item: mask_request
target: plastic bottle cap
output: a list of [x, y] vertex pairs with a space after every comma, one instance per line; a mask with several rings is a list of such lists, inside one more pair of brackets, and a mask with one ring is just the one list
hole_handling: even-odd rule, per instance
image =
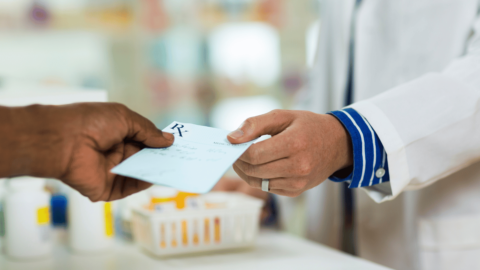
[[15, 191], [21, 190], [42, 189], [44, 188], [46, 180], [42, 178], [28, 177], [18, 177], [16, 178], [12, 178], [8, 180], [8, 186], [10, 190], [17, 190]]
[[172, 188], [161, 186], [153, 186], [148, 190], [151, 197], [156, 198], [174, 198], [177, 196], [178, 192], [178, 191]]

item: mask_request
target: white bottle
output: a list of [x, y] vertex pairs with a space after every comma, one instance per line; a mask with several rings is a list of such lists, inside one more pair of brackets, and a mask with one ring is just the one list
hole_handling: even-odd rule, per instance
[[5, 251], [8, 256], [15, 259], [33, 259], [46, 257], [50, 255], [52, 250], [52, 243], [50, 223], [50, 212], [49, 208], [50, 200], [50, 194], [44, 190], [45, 183], [44, 179], [29, 177], [20, 177], [7, 180], [8, 192], [5, 198], [5, 204], [4, 208], [5, 218]]
[[108, 250], [113, 245], [114, 227], [114, 223], [112, 205], [111, 203], [101, 202], [92, 203], [89, 199], [85, 197], [75, 190], [71, 189], [68, 195], [68, 229], [69, 247], [73, 252], [80, 253], [91, 254]]

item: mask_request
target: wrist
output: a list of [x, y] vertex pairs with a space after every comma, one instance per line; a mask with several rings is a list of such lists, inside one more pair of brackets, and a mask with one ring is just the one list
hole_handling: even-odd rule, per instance
[[0, 177], [13, 177], [23, 175], [27, 175], [39, 177], [57, 178], [61, 176], [63, 166], [66, 161], [62, 153], [65, 149], [65, 139], [58, 127], [53, 121], [52, 117], [55, 112], [55, 106], [50, 106], [33, 105], [33, 106], [8, 108], [2, 107], [2, 115], [5, 111], [5, 116], [0, 121], [2, 136], [0, 143], [0, 147], [3, 153], [0, 156]]

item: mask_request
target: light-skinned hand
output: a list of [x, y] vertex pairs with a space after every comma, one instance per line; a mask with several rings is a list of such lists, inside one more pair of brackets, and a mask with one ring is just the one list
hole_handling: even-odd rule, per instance
[[262, 179], [270, 179], [270, 192], [275, 194], [294, 197], [318, 185], [334, 173], [348, 170], [353, 163], [353, 157], [351, 141], [348, 133], [343, 126], [334, 116], [325, 114], [318, 114], [306, 111], [280, 110], [275, 110], [266, 114], [247, 119], [239, 128], [228, 135], [228, 140], [235, 144], [247, 142], [264, 135], [271, 135], [271, 138], [253, 145], [237, 160], [233, 167], [237, 174], [251, 186], [260, 190]]

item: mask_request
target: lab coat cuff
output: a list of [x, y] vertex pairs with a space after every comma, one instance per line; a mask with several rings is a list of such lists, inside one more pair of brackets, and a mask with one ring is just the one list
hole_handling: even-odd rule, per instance
[[409, 179], [409, 171], [405, 149], [403, 141], [396, 129], [382, 110], [369, 100], [365, 100], [351, 105], [348, 107], [357, 111], [364, 116], [375, 130], [381, 141], [387, 154], [387, 159], [389, 166], [389, 170], [391, 193], [384, 193], [381, 197], [377, 191], [373, 192], [366, 190], [368, 195], [378, 203], [391, 200], [398, 196], [404, 189], [407, 182], [406, 180]]

